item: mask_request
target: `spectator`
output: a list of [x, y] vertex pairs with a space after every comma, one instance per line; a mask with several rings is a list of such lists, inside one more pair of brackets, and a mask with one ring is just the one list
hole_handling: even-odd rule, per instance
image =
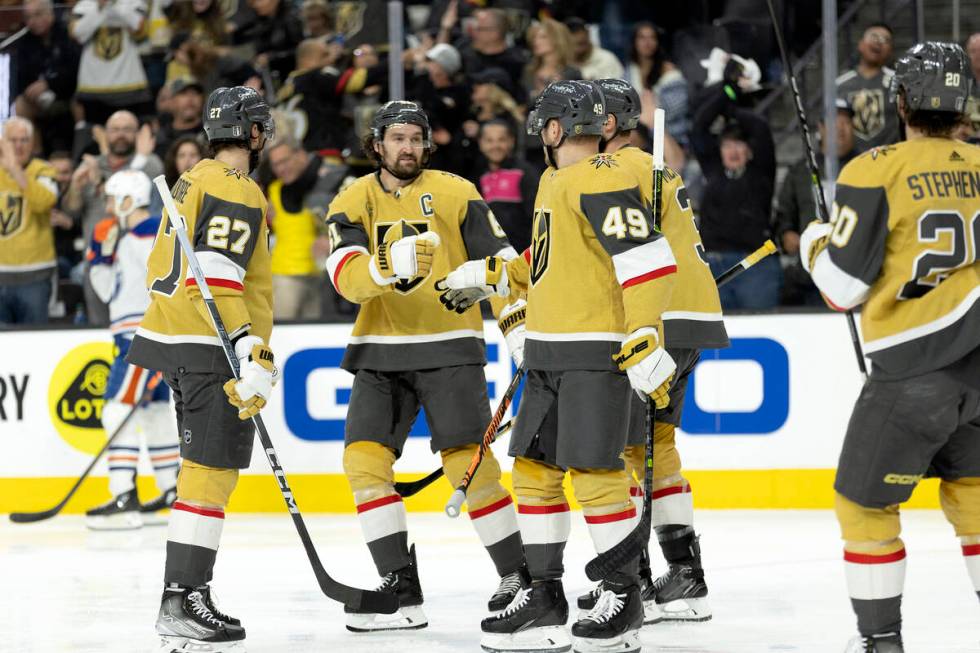
[[[815, 204], [808, 161], [804, 158], [792, 166], [784, 179], [778, 196], [777, 219], [777, 233], [784, 254], [795, 257], [793, 264], [784, 270], [783, 304], [801, 304], [813, 306], [824, 306], [823, 301], [809, 274], [803, 269], [798, 256], [800, 235], [809, 223], [820, 215]], [[836, 144], [839, 170], [854, 157], [854, 139], [850, 108], [839, 100], [835, 126]], [[824, 172], [824, 155], [827, 132], [825, 122], [821, 120], [818, 127], [820, 148], [817, 158], [818, 171]]]
[[867, 28], [858, 44], [859, 62], [856, 68], [846, 72], [837, 78], [837, 96], [845, 101], [851, 109], [856, 153], [861, 153], [873, 147], [897, 142], [900, 137], [897, 108], [890, 98], [890, 87], [893, 71], [885, 65], [892, 57], [892, 30], [886, 24], [872, 24]]
[[541, 171], [526, 163], [515, 160], [514, 156], [516, 140], [511, 124], [503, 120], [495, 119], [483, 124], [480, 129], [479, 148], [482, 155], [474, 176], [482, 196], [488, 204], [497, 220], [506, 233], [510, 243], [519, 253], [530, 247], [531, 235], [531, 223], [537, 186]]
[[[706, 180], [700, 218], [700, 231], [712, 272], [716, 276], [756, 249], [769, 237], [776, 167], [774, 142], [766, 120], [749, 110], [738, 107], [725, 93], [738, 84], [733, 80], [714, 84], [706, 89], [694, 118], [692, 144]], [[723, 308], [739, 308], [764, 309], [778, 306], [780, 295], [781, 269], [777, 258], [767, 257], [748, 271], [720, 289]], [[713, 134], [710, 127], [720, 115], [728, 120], [719, 137]]]
[[432, 140], [437, 145], [429, 164], [434, 168], [463, 175], [467, 172], [466, 151], [461, 143], [463, 139], [462, 126], [469, 115], [470, 92], [458, 73], [461, 66], [460, 54], [453, 46], [439, 42], [426, 52], [425, 75], [417, 77], [412, 96], [423, 108], [428, 116], [432, 130]]
[[974, 77], [975, 82], [974, 87], [974, 97], [980, 97], [980, 32], [976, 32], [967, 39], [966, 46], [966, 50], [971, 62], [971, 67]]
[[184, 173], [206, 157], [206, 152], [198, 137], [186, 135], [176, 138], [168, 149], [164, 159], [164, 172], [168, 187], [173, 187], [180, 175]]
[[54, 169], [46, 162], [32, 157], [33, 125], [25, 118], [15, 117], [5, 121], [0, 142], [0, 282], [0, 325], [17, 324], [38, 324], [47, 322], [53, 272], [56, 264], [53, 233], [50, 222], [50, 212], [57, 198], [57, 188]]
[[[493, 68], [503, 69], [510, 80], [521, 80], [527, 60], [524, 54], [519, 48], [507, 45], [507, 19], [505, 14], [497, 9], [485, 9], [475, 12], [471, 36], [471, 41], [460, 47], [460, 51], [464, 73], [469, 77], [481, 71]], [[523, 104], [527, 98], [522, 95], [522, 87], [516, 86], [514, 90], [516, 102]], [[440, 42], [448, 42], [448, 34], [440, 31], [439, 38]], [[447, 12], [454, 25], [456, 19], [451, 8]], [[450, 6], [455, 6], [455, 1]]]
[[579, 68], [584, 79], [591, 80], [609, 78], [623, 78], [624, 69], [618, 58], [611, 52], [593, 44], [588, 27], [582, 19], [572, 17], [565, 22], [571, 34], [573, 54], [573, 63]]
[[547, 18], [530, 26], [527, 32], [527, 42], [531, 45], [532, 57], [524, 72], [523, 83], [524, 89], [532, 100], [551, 82], [559, 80], [581, 79], [581, 70], [572, 66], [571, 34], [565, 25], [553, 19]]
[[[167, 68], [167, 81], [171, 84], [181, 78], [193, 78], [202, 86], [205, 97], [217, 88], [243, 85], [258, 89], [263, 85], [259, 73], [248, 61], [237, 56], [223, 54], [221, 48], [190, 37], [186, 34], [179, 34], [172, 37], [170, 50], [173, 57]], [[170, 92], [166, 87], [162, 92]]]
[[24, 5], [23, 16], [27, 31], [14, 45], [13, 52], [17, 75], [13, 89], [16, 115], [26, 118], [38, 126], [34, 135], [43, 147], [34, 150], [70, 149], [73, 135], [69, 103], [75, 91], [78, 73], [78, 59], [81, 48], [69, 38], [67, 27], [56, 19], [50, 0], [27, 0]]
[[[271, 257], [274, 300], [274, 315], [275, 319], [319, 318], [321, 314], [321, 294], [324, 283], [316, 259], [325, 259], [329, 252], [329, 241], [321, 232], [328, 206], [346, 176], [347, 168], [326, 163], [302, 149], [298, 142], [287, 136], [276, 141], [268, 151], [268, 158], [274, 179], [268, 186], [270, 224], [274, 239]], [[337, 306], [335, 302], [328, 312], [335, 317]], [[340, 299], [333, 293], [334, 302]]]
[[169, 112], [164, 116], [168, 118], [157, 132], [155, 153], [160, 158], [164, 157], [174, 141], [182, 136], [197, 136], [203, 130], [202, 115], [204, 103], [203, 87], [197, 81], [189, 79], [178, 79], [170, 85]]
[[84, 118], [90, 124], [103, 124], [113, 112], [125, 108], [143, 117], [153, 114], [150, 90], [135, 42], [136, 36], [143, 27], [146, 10], [144, 0], [79, 0], [73, 9], [70, 30], [72, 37], [83, 46], [78, 71], [76, 98], [84, 110]]
[[330, 9], [325, 0], [305, 0], [302, 5], [301, 10], [301, 17], [304, 28], [304, 36], [307, 38], [326, 38], [332, 36], [333, 24]]
[[510, 124], [512, 131], [523, 134], [525, 113], [513, 98], [513, 85], [504, 70], [499, 68], [491, 68], [472, 76], [471, 109], [474, 119], [463, 124], [466, 137], [475, 139], [479, 136], [480, 125], [491, 120], [500, 119]]
[[54, 170], [58, 199], [51, 211], [51, 224], [54, 229], [54, 242], [57, 259], [59, 279], [65, 279], [69, 277], [73, 267], [81, 261], [82, 249], [81, 245], [76, 246], [76, 241], [81, 242], [81, 233], [80, 226], [60, 206], [61, 201], [68, 188], [74, 169], [73, 162], [69, 151], [55, 151], [48, 157], [48, 161]]
[[165, 9], [165, 13], [169, 22], [171, 30], [175, 34], [181, 33], [191, 35], [200, 42], [215, 46], [219, 46], [227, 44], [229, 40], [225, 18], [222, 11], [222, 4], [217, 0], [176, 0]]
[[[105, 216], [105, 200], [101, 188], [105, 180], [115, 172], [125, 169], [141, 170], [152, 179], [163, 172], [163, 164], [153, 152], [155, 143], [148, 124], [141, 128], [135, 115], [128, 111], [118, 111], [110, 116], [106, 123], [104, 148], [99, 156], [85, 155], [73, 175], [63, 202], [63, 209], [81, 224], [84, 241], [89, 243], [95, 224]], [[85, 288], [86, 309], [89, 323], [102, 326], [108, 323], [108, 312], [106, 304], [100, 301], [86, 279]]]
[[259, 70], [266, 70], [278, 74], [279, 79], [285, 79], [295, 67], [295, 49], [303, 39], [303, 25], [291, 2], [284, 0], [249, 0], [249, 4], [254, 12], [254, 19], [235, 32], [234, 39], [235, 44], [251, 44], [255, 49], [256, 54], [252, 63]]
[[689, 148], [691, 124], [690, 119], [688, 84], [678, 68], [668, 59], [661, 45], [661, 37], [658, 28], [650, 22], [638, 22], [634, 28], [629, 48], [625, 77], [636, 89], [640, 95], [643, 116], [641, 120], [648, 128], [652, 128], [653, 108], [658, 106], [666, 111], [665, 130], [683, 148]]

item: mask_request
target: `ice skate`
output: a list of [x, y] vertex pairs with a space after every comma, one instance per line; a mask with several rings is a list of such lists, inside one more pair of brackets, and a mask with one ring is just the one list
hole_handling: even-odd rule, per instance
[[510, 574], [501, 577], [498, 587], [487, 603], [489, 612], [498, 612], [506, 608], [513, 600], [519, 591], [530, 586], [531, 582], [526, 566], [522, 566], [521, 568]]
[[144, 526], [163, 525], [167, 525], [167, 517], [160, 512], [171, 508], [176, 499], [176, 487], [167, 490], [159, 496], [147, 503], [140, 505], [139, 510]]
[[210, 591], [205, 586], [205, 593], [199, 588], [167, 588], [164, 592], [155, 631], [161, 636], [159, 653], [216, 653], [229, 651], [244, 652], [245, 630], [238, 624], [222, 621], [209, 606], [210, 600]]
[[411, 563], [402, 569], [386, 574], [376, 591], [397, 594], [399, 601], [399, 609], [391, 614], [358, 612], [345, 606], [347, 616], [346, 627], [351, 632], [370, 632], [392, 630], [409, 630], [425, 628], [428, 624], [427, 619], [421, 607], [424, 599], [419, 580], [414, 544], [410, 549]]
[[660, 614], [660, 621], [681, 621], [700, 622], [710, 620], [712, 615], [707, 596], [708, 591], [704, 579], [704, 574], [701, 568], [688, 565], [671, 565], [668, 571], [654, 582], [648, 592]]
[[[644, 612], [643, 625], [650, 625], [658, 623], [664, 620], [664, 613], [656, 602], [654, 592], [654, 584], [650, 576], [650, 569], [641, 570], [641, 597], [643, 602]], [[603, 590], [603, 584], [601, 580], [591, 591], [578, 597], [577, 605], [580, 611], [578, 617], [580, 619], [584, 618], [588, 612], [592, 610]]]
[[845, 653], [904, 653], [904, 650], [900, 633], [885, 633], [865, 637], [859, 636], [852, 639], [849, 643]]
[[86, 526], [93, 530], [129, 530], [141, 528], [143, 524], [136, 489], [134, 488], [116, 497], [101, 505], [86, 511]]
[[572, 626], [573, 650], [577, 653], [604, 653], [608, 652], [625, 653], [640, 650], [639, 630], [643, 624], [644, 612], [639, 588], [636, 584], [625, 585], [609, 582], [603, 584], [603, 589], [591, 610]]
[[484, 635], [481, 641], [481, 648], [491, 653], [547, 652], [559, 653], [571, 650], [571, 640], [565, 627], [568, 617], [568, 606], [560, 580], [538, 582], [519, 590], [511, 604], [501, 613], [484, 619], [481, 624]]

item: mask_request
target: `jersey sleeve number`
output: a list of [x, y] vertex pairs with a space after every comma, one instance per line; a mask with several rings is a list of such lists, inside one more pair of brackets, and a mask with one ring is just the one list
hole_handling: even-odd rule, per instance
[[[251, 227], [247, 221], [240, 219], [233, 219], [223, 216], [213, 216], [210, 220], [207, 231], [206, 242], [207, 246], [216, 249], [225, 249], [237, 254], [243, 254], [247, 243], [251, 235]], [[232, 231], [236, 234], [232, 240], [231, 236]]]
[[[150, 287], [151, 292], [155, 292], [169, 297], [174, 295], [177, 290], [181, 273], [182, 261], [181, 251], [178, 244], [176, 237], [172, 237], [172, 262], [170, 271], [166, 276], [155, 279]], [[164, 236], [172, 236], [172, 225], [168, 219], [164, 231]]]
[[602, 233], [607, 236], [622, 240], [628, 236], [633, 239], [644, 240], [649, 236], [650, 232], [648, 221], [642, 210], [635, 208], [628, 208], [624, 211], [620, 206], [613, 206], [608, 209], [602, 225]]
[[935, 288], [949, 276], [949, 272], [972, 264], [976, 261], [980, 244], [980, 211], [967, 220], [958, 211], [931, 211], [923, 214], [918, 220], [917, 233], [920, 243], [939, 243], [941, 234], [945, 232], [949, 234], [949, 247], [928, 249], [920, 253], [913, 262], [911, 280], [904, 284], [898, 295], [898, 299], [903, 300], [922, 297]]

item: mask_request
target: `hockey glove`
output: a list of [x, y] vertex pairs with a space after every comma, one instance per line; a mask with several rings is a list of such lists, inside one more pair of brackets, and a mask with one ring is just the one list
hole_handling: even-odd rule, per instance
[[246, 420], [256, 415], [265, 405], [271, 395], [272, 387], [277, 383], [279, 371], [275, 366], [272, 352], [258, 336], [244, 336], [236, 342], [235, 348], [240, 364], [240, 379], [230, 379], [223, 388], [231, 404], [239, 409], [239, 419]]
[[440, 299], [447, 309], [461, 313], [479, 301], [495, 295], [506, 298], [510, 293], [507, 277], [506, 262], [502, 257], [492, 256], [482, 260], [467, 261], [455, 269], [446, 278], [436, 282], [435, 287], [437, 291], [445, 291]]
[[431, 270], [435, 249], [440, 245], [440, 237], [434, 232], [428, 231], [420, 235], [414, 235], [379, 244], [377, 251], [370, 261], [369, 269], [372, 277], [378, 285], [389, 285], [400, 279], [412, 279], [416, 277], [428, 275]]
[[800, 252], [801, 262], [804, 268], [807, 272], [812, 274], [812, 270], [817, 257], [826, 247], [833, 227], [830, 223], [814, 220], [809, 224], [800, 237]]
[[657, 409], [666, 408], [669, 404], [669, 391], [676, 368], [676, 364], [670, 355], [658, 345], [659, 339], [655, 328], [645, 327], [636, 330], [627, 337], [620, 350], [613, 358], [620, 370], [625, 371], [633, 388], [641, 397], [648, 396], [652, 398]]
[[523, 363], [526, 330], [525, 325], [526, 309], [527, 303], [523, 298], [505, 306], [501, 311], [498, 323], [501, 332], [504, 336], [509, 352], [517, 367], [521, 367]]
[[97, 223], [93, 233], [89, 248], [88, 261], [90, 265], [111, 264], [115, 261], [115, 256], [120, 234], [119, 222], [113, 218], [106, 218]]

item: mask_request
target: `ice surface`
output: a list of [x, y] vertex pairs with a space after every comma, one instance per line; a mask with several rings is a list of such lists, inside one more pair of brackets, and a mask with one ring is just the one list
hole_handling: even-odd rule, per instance
[[[357, 635], [345, 631], [342, 607], [321, 596], [288, 515], [228, 515], [213, 584], [223, 611], [241, 618], [248, 632], [248, 652], [394, 653], [479, 651], [479, 620], [485, 615], [485, 602], [496, 585], [496, 576], [467, 519], [450, 520], [441, 514], [409, 514], [410, 537], [416, 542], [430, 628], [408, 633]], [[753, 653], [776, 652], [840, 653], [855, 628], [845, 589], [837, 527], [832, 514], [825, 511], [699, 511], [697, 517], [715, 619], [704, 624], [654, 625], [643, 629], [644, 652], [653, 653]], [[33, 525], [0, 524], [0, 652], [138, 653], [157, 650], [153, 627], [161, 589], [166, 527], [155, 527], [127, 533], [94, 533], [86, 530], [81, 517], [68, 516]], [[903, 534], [909, 554], [904, 610], [906, 647], [910, 653], [976, 653], [980, 648], [980, 611], [952, 530], [939, 512], [909, 511], [903, 515]], [[353, 515], [310, 515], [307, 521], [328, 571], [349, 585], [372, 586], [378, 581]], [[573, 514], [572, 538], [566, 551], [566, 593], [571, 601], [589, 586], [582, 569], [593, 551], [580, 514]]]

